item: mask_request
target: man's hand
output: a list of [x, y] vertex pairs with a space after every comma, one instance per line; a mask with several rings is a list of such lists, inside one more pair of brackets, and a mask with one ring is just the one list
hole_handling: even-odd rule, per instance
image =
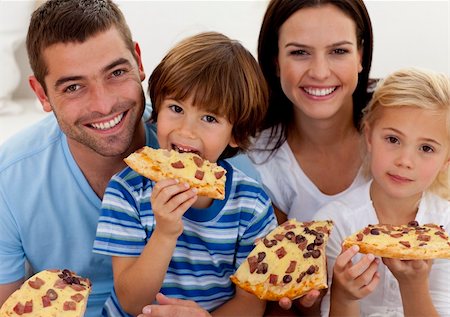
[[148, 305], [143, 308], [142, 313], [137, 317], [187, 317], [185, 316], [194, 317], [212, 317], [206, 310], [201, 307], [196, 303], [192, 301], [166, 297], [164, 294], [158, 293], [156, 297], [158, 304]]

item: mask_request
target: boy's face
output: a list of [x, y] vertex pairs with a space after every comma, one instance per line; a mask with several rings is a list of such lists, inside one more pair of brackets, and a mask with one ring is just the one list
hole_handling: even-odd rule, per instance
[[161, 148], [169, 149], [173, 149], [180, 152], [193, 152], [212, 162], [216, 162], [228, 145], [235, 147], [237, 146], [232, 136], [232, 124], [224, 117], [218, 116], [193, 105], [191, 96], [187, 100], [183, 101], [174, 100], [169, 98], [164, 98], [159, 108], [157, 120], [157, 130], [158, 140]]
[[440, 115], [427, 110], [410, 107], [403, 107], [399, 108], [386, 108], [380, 109], [380, 115], [371, 128], [366, 128], [366, 141], [371, 160], [371, 171], [376, 185], [387, 195], [394, 198], [405, 198], [419, 195], [433, 183], [439, 172], [448, 167], [449, 140], [446, 125], [446, 115], [441, 113]]
[[[137, 62], [123, 40], [120, 34], [114, 27], [93, 36], [81, 43], [57, 43], [44, 49], [43, 54], [48, 70], [45, 80], [47, 91], [46, 93], [34, 77], [30, 77], [30, 84], [41, 102], [45, 111], [53, 111], [63, 132], [68, 136], [68, 141], [72, 148], [81, 149], [88, 148], [101, 155], [106, 156], [122, 155], [128, 151], [131, 145], [136, 139], [136, 130], [140, 122], [144, 107], [144, 100], [141, 82], [145, 76], [141, 64]], [[138, 46], [135, 48], [139, 57]]]

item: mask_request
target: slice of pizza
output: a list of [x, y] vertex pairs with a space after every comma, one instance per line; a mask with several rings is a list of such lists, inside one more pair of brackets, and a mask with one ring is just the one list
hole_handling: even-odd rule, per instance
[[256, 242], [254, 248], [243, 263], [239, 267], [231, 279], [236, 285], [262, 299], [276, 301], [284, 297], [295, 299], [300, 297], [314, 289], [318, 290], [327, 288], [327, 273], [325, 249], [333, 225], [332, 221], [325, 221], [299, 222], [294, 219], [291, 219], [276, 228], [265, 237]]
[[0, 309], [0, 316], [6, 316], [59, 317], [83, 317], [85, 311], [89, 294], [91, 290], [91, 283], [89, 279], [77, 275], [66, 269], [64, 270], [44, 270], [34, 275], [24, 282], [21, 287], [9, 296]]
[[155, 149], [145, 146], [127, 157], [124, 160], [128, 166], [138, 173], [156, 182], [164, 179], [173, 178], [187, 183], [192, 187], [198, 189], [198, 195], [205, 196], [216, 199], [224, 199], [225, 195], [226, 170], [220, 166], [205, 159], [194, 153], [185, 152], [181, 153], [174, 150]]
[[358, 245], [361, 253], [370, 253], [376, 256], [406, 260], [423, 259], [446, 258], [450, 258], [450, 245], [449, 238], [443, 227], [436, 224], [429, 224], [419, 225], [417, 221], [412, 221], [406, 225], [397, 226], [386, 224], [369, 225], [361, 230], [348, 237], [344, 240], [343, 245], [348, 248], [354, 245]]

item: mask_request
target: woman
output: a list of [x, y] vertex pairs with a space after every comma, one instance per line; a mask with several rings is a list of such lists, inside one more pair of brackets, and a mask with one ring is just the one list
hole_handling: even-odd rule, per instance
[[311, 220], [314, 213], [322, 206], [363, 182], [360, 172], [361, 165], [359, 123], [362, 111], [371, 97], [367, 90], [373, 47], [372, 25], [367, 10], [362, 0], [306, 0], [298, 1], [272, 0], [268, 6], [259, 35], [258, 56], [259, 62], [270, 88], [270, 106], [261, 134], [257, 139], [251, 157], [276, 208], [279, 224], [290, 218], [305, 221]]
[[[361, 149], [359, 123], [364, 108], [371, 96], [367, 91], [373, 49], [373, 38], [371, 21], [366, 8], [362, 0], [301, 0], [297, 1], [271, 0], [265, 14], [259, 36], [258, 53], [259, 62], [270, 89], [270, 101], [268, 113], [260, 134], [250, 155], [255, 167], [260, 174], [263, 185], [272, 199], [279, 223], [291, 218], [309, 222], [320, 207], [364, 182], [360, 169], [362, 160], [360, 154]], [[319, 291], [312, 291], [295, 304], [300, 312], [290, 311], [294, 314], [319, 314], [319, 301], [304, 311], [319, 295]], [[285, 297], [278, 303], [285, 309], [291, 307], [291, 301]], [[267, 316], [279, 305], [268, 305]], [[277, 310], [276, 315], [282, 314]]]

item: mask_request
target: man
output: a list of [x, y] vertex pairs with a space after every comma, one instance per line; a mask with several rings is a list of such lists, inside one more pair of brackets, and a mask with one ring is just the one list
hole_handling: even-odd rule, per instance
[[66, 268], [91, 279], [93, 288], [88, 304], [86, 317], [100, 317], [102, 307], [112, 288], [111, 258], [92, 253], [92, 244], [94, 240], [101, 201], [105, 188], [112, 175], [124, 168], [123, 158], [144, 145], [157, 146], [154, 132], [143, 122], [149, 113], [145, 111], [145, 100], [141, 84], [145, 77], [138, 44], [132, 41], [130, 30], [117, 6], [109, 0], [49, 0], [38, 8], [32, 15], [27, 36], [27, 50], [33, 74], [29, 79], [30, 85], [46, 112], [53, 112], [54, 116], [49, 116], [4, 143], [0, 149], [0, 306], [25, 280], [25, 260], [29, 262], [33, 272], [51, 268]]

